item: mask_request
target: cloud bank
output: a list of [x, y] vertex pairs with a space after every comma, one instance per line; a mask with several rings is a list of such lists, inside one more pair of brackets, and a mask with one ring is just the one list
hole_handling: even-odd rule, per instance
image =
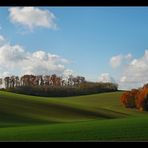
[[121, 86], [122, 85], [128, 85], [128, 87], [132, 87], [134, 88], [139, 87], [146, 83], [148, 83], [148, 50], [145, 50], [144, 55], [141, 57], [137, 59], [134, 59], [125, 67], [120, 79]]
[[117, 81], [120, 89], [128, 89], [137, 88], [143, 86], [143, 84], [148, 83], [148, 50], [145, 50], [144, 55], [142, 57], [136, 58], [132, 58], [134, 57], [130, 54], [124, 55], [119, 55], [115, 56], [110, 59], [110, 63], [111, 67], [115, 70], [117, 67], [119, 71], [119, 75], [120, 75]]
[[70, 72], [70, 70], [67, 70], [65, 66], [65, 65], [69, 63], [70, 62], [66, 59], [58, 55], [52, 54], [48, 52], [46, 52], [42, 50], [38, 50], [34, 52], [30, 52], [25, 50], [22, 46], [18, 45], [12, 45], [7, 42], [2, 35], [1, 37], [0, 35], [0, 75], [1, 77], [5, 76], [9, 74], [21, 74], [19, 75], [28, 74], [51, 74], [55, 73], [60, 75], [65, 73], [66, 71], [66, 70]]

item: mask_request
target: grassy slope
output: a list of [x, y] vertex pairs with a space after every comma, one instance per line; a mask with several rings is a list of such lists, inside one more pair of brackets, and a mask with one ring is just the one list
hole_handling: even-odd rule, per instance
[[[59, 98], [45, 98], [15, 94], [6, 92], [0, 92], [0, 121], [4, 121], [8, 122], [12, 121], [16, 122], [20, 122], [24, 123], [25, 121], [28, 122], [47, 122], [45, 123], [54, 122], [60, 122], [75, 121], [98, 118], [97, 119], [113, 118], [125, 116], [126, 114], [115, 111], [111, 111], [112, 109], [105, 108], [102, 106], [104, 103], [99, 101], [105, 98], [100, 98], [101, 95], [94, 95], [77, 97]], [[100, 106], [99, 107], [98, 102], [100, 102]], [[105, 94], [104, 97], [109, 94]], [[91, 99], [93, 103], [91, 103], [90, 105]]]
[[146, 112], [140, 112], [122, 107], [119, 101], [119, 98], [122, 92], [110, 93], [106, 93], [84, 96], [61, 98], [47, 98], [28, 96], [16, 94], [5, 92], [0, 92], [0, 140], [112, 140], [124, 140], [128, 139], [131, 140], [144, 139], [142, 140], [148, 139], [148, 128], [147, 124], [148, 120]]
[[140, 117], [138, 118], [121, 119], [105, 120], [101, 120], [83, 121], [72, 123], [66, 123], [41, 125], [37, 125], [18, 127], [9, 127], [0, 129], [0, 140], [3, 141], [34, 141], [69, 141], [90, 140], [103, 141], [107, 141], [111, 140], [112, 141], [116, 140], [120, 141], [133, 140], [139, 141], [137, 140], [148, 140], [148, 118], [146, 117]]

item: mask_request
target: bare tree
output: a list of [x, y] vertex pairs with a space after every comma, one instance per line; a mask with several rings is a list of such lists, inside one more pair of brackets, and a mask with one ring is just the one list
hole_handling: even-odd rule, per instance
[[6, 89], [10, 87], [10, 77], [5, 77], [4, 80]]

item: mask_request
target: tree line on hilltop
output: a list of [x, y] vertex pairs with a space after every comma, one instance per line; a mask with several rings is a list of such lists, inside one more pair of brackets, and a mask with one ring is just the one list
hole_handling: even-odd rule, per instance
[[118, 89], [118, 85], [113, 83], [106, 83], [90, 82], [86, 81], [85, 77], [81, 76], [76, 76], [70, 75], [66, 77], [62, 77], [55, 75], [57, 74], [53, 74], [51, 75], [23, 75], [22, 77], [16, 76], [8, 76], [2, 79], [1, 77], [0, 81], [0, 85], [2, 85], [4, 82], [5, 87], [4, 91], [9, 91], [17, 93], [25, 94], [29, 95], [44, 96], [71, 96], [84, 95], [103, 92], [108, 92], [117, 91]]

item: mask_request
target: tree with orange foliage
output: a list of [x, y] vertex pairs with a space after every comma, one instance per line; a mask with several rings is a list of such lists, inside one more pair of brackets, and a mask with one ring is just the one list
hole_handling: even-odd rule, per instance
[[146, 84], [141, 88], [137, 89], [133, 89], [130, 91], [126, 91], [128, 92], [123, 93], [120, 99], [123, 105], [128, 108], [136, 108], [141, 111], [145, 110], [148, 111], [148, 84]]
[[123, 93], [120, 99], [122, 104], [127, 108], [135, 108], [136, 107], [135, 100], [136, 95], [138, 92], [138, 90], [134, 89], [133, 90]]
[[148, 87], [142, 87], [144, 88], [140, 89], [138, 94], [136, 98], [136, 108], [140, 110], [140, 111], [147, 110], [148, 110]]

